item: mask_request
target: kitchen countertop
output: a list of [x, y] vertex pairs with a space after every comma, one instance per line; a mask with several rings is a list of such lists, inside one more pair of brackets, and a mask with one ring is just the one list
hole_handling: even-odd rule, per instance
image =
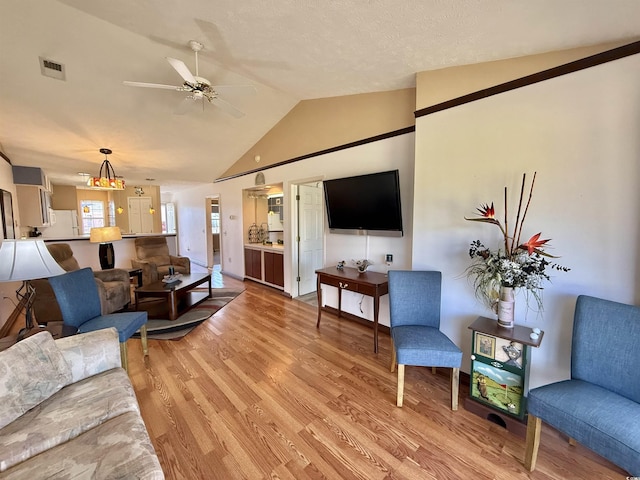
[[244, 248], [249, 248], [258, 250], [271, 251], [279, 253], [283, 253], [284, 249], [284, 245], [282, 244], [264, 245], [260, 243], [246, 243]]

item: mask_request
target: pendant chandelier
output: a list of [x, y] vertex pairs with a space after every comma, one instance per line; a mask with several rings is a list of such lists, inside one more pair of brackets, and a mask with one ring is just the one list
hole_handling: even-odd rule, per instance
[[100, 168], [99, 175], [96, 177], [92, 177], [88, 180], [87, 185], [92, 188], [98, 189], [117, 190], [125, 190], [125, 184], [124, 180], [117, 178], [114, 170], [107, 158], [107, 155], [111, 154], [112, 150], [105, 148], [101, 148], [99, 151], [105, 155], [105, 159]]

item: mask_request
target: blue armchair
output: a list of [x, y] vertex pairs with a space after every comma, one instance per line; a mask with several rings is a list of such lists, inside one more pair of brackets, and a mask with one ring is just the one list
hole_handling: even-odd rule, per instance
[[545, 422], [569, 436], [571, 444], [576, 441], [626, 470], [633, 476], [640, 477], [640, 307], [623, 304], [587, 296], [578, 296], [574, 316], [571, 361], [571, 379], [531, 389], [528, 396], [528, 413], [527, 440], [524, 465], [530, 472], [535, 469], [540, 438], [541, 422]]
[[119, 335], [121, 362], [123, 368], [128, 371], [127, 340], [139, 329], [144, 355], [148, 355], [146, 322], [148, 316], [146, 311], [134, 312], [121, 312], [102, 315], [99, 293], [91, 268], [84, 268], [61, 275], [48, 278], [60, 307], [63, 319], [63, 323], [78, 328], [78, 334], [111, 327], [115, 327]]
[[392, 354], [391, 373], [398, 365], [397, 406], [402, 408], [404, 384], [404, 365], [432, 367], [435, 373], [435, 367], [444, 367], [451, 368], [451, 410], [458, 410], [459, 371], [462, 359], [462, 352], [447, 336], [440, 331], [441, 273], [433, 271], [388, 271]]

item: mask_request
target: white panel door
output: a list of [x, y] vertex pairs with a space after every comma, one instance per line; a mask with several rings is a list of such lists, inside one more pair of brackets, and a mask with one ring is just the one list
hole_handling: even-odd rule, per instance
[[298, 248], [298, 274], [299, 278], [298, 295], [303, 295], [316, 291], [316, 276], [315, 271], [323, 266], [323, 228], [322, 185], [319, 181], [311, 184], [303, 184], [298, 186], [299, 237]]
[[149, 210], [152, 204], [151, 201], [151, 197], [128, 197], [129, 219], [129, 229], [131, 233], [153, 233], [153, 217]]

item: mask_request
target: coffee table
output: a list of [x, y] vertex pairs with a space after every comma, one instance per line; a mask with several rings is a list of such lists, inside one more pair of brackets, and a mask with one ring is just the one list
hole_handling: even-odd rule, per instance
[[[134, 289], [135, 301], [135, 309], [139, 310], [139, 299], [148, 297], [166, 299], [169, 312], [169, 320], [175, 320], [181, 314], [211, 297], [211, 274], [194, 273], [192, 274], [183, 274], [180, 282], [169, 284], [160, 281], [139, 287]], [[196, 291], [192, 290], [197, 286], [202, 284], [208, 281], [208, 292]]]

